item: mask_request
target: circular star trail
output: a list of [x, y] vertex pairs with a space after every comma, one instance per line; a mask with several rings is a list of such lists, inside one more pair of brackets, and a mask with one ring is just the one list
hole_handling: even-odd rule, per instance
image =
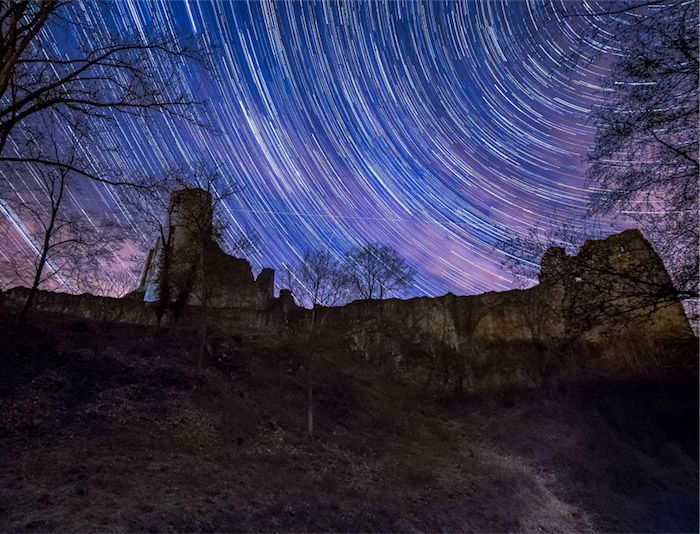
[[[534, 1], [398, 2], [118, 2], [110, 13], [86, 3], [83, 14], [105, 33], [88, 36], [96, 44], [114, 34], [193, 36], [205, 45], [212, 59], [211, 74], [183, 63], [182, 88], [206, 104], [199, 112], [210, 128], [164, 117], [148, 121], [121, 116], [109, 134], [131, 157], [120, 163], [138, 172], [158, 173], [166, 168], [210, 158], [241, 191], [223, 207], [234, 230], [258, 234], [257, 248], [248, 258], [256, 268], [295, 263], [308, 248], [327, 247], [339, 254], [354, 245], [378, 241], [395, 247], [420, 273], [411, 295], [468, 294], [514, 287], [514, 278], [500, 267], [501, 256], [493, 247], [508, 232], [526, 232], [534, 223], [581, 217], [589, 191], [584, 184], [585, 158], [592, 141], [593, 128], [586, 116], [600, 95], [602, 67], [583, 62], [575, 70], [562, 67], [588, 21], [557, 17], [556, 5]], [[100, 184], [77, 202], [99, 202], [103, 211], [122, 217], [115, 194]]]

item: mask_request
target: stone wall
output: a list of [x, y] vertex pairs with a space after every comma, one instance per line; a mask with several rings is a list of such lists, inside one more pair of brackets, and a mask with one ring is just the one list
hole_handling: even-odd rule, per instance
[[[697, 368], [697, 359], [693, 346], [697, 343], [680, 302], [658, 301], [659, 294], [650, 294], [649, 287], [668, 287], [670, 279], [658, 255], [638, 231], [627, 231], [600, 241], [588, 241], [577, 256], [569, 257], [560, 249], [550, 249], [545, 256], [538, 286], [527, 289], [468, 296], [447, 295], [435, 298], [394, 299], [354, 302], [345, 306], [318, 310], [323, 336], [339, 339], [361, 358], [391, 368], [398, 376], [461, 391], [481, 391], [506, 388], [527, 389], [541, 387], [549, 383], [581, 380], [622, 379], [637, 376], [654, 377], [661, 372]], [[309, 328], [308, 315], [296, 319], [307, 323], [298, 329]]]
[[[528, 289], [485, 293], [481, 295], [359, 301], [340, 307], [317, 309], [318, 327], [316, 338], [329, 352], [350, 353], [403, 380], [427, 387], [475, 393], [511, 389], [534, 389], [555, 383], [640, 377], [653, 378], [663, 372], [697, 372], [697, 344], [680, 302], [658, 302], [659, 294], [650, 294], [647, 287], [664, 288], [671, 282], [658, 255], [638, 231], [627, 231], [600, 241], [588, 241], [577, 256], [567, 256], [562, 249], [552, 248], [544, 255], [539, 285]], [[274, 271], [264, 269], [255, 281], [248, 262], [228, 256], [220, 251], [209, 256], [217, 263], [212, 283], [215, 288], [208, 317], [221, 334], [257, 334], [308, 341], [311, 311], [295, 306], [291, 293], [284, 289], [276, 300], [272, 295]], [[156, 324], [154, 304], [131, 298], [119, 299], [41, 292], [36, 297], [36, 309], [94, 320], [149, 325]], [[29, 290], [17, 288], [2, 294], [2, 306], [19, 310]], [[186, 306], [180, 313], [177, 324], [199, 324], [204, 313], [199, 306]], [[166, 323], [174, 324], [175, 318], [166, 316]]]
[[[253, 275], [251, 266], [247, 260], [225, 254], [216, 244], [212, 243], [207, 257], [208, 261], [207, 271], [208, 277], [208, 302], [211, 307], [220, 308], [249, 308], [263, 311], [268, 309], [274, 301], [274, 269], [263, 269], [256, 279]], [[192, 297], [188, 302], [193, 305], [200, 305], [200, 285], [196, 279], [192, 285]]]
[[[33, 307], [34, 311], [61, 315], [98, 322], [117, 323], [150, 326], [156, 326], [155, 304], [134, 298], [111, 298], [87, 294], [77, 295], [44, 291], [37, 291]], [[289, 314], [294, 304], [287, 298], [273, 299], [265, 309], [246, 307], [213, 308], [208, 310], [206, 319], [214, 326], [217, 332], [232, 335], [266, 335], [281, 336], [288, 330]], [[186, 306], [178, 317], [166, 316], [164, 327], [175, 328], [186, 326], [199, 326], [204, 318], [204, 310], [196, 306]], [[29, 290], [21, 286], [0, 294], [0, 307], [11, 313], [21, 310]]]
[[[166, 283], [170, 302], [195, 306], [202, 305], [204, 278], [207, 291], [207, 305], [216, 308], [245, 308], [265, 311], [272, 305], [274, 298], [274, 270], [265, 268], [255, 280], [248, 260], [227, 255], [212, 238], [212, 198], [209, 192], [196, 188], [174, 191], [169, 210], [170, 224], [166, 232], [166, 240], [169, 244], [170, 254], [166, 261], [163, 241], [160, 237], [149, 254], [140, 286], [132, 295], [148, 302], [159, 300], [162, 285]], [[201, 256], [205, 257], [203, 278]]]

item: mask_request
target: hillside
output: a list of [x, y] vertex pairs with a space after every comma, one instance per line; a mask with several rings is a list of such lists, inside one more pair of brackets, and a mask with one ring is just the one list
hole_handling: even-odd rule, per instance
[[463, 531], [490, 532], [697, 531], [698, 519], [697, 376], [689, 376], [687, 383], [601, 383], [523, 396], [498, 396], [457, 400], [400, 384], [371, 364], [327, 343], [315, 359], [316, 434], [313, 441], [306, 436], [306, 347], [273, 338], [218, 337], [216, 357], [206, 362], [204, 378], [195, 380], [192, 363], [198, 347], [197, 331], [185, 329], [155, 335], [152, 328], [81, 321], [41, 315], [29, 332], [18, 335], [9, 329], [10, 317], [1, 316], [0, 438], [0, 531], [149, 531]]

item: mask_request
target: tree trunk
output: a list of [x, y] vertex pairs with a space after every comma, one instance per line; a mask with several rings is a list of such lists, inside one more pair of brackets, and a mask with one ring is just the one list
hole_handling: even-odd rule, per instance
[[314, 423], [313, 422], [313, 395], [312, 372], [312, 367], [313, 355], [309, 354], [307, 369], [307, 429], [309, 438], [313, 438]]
[[312, 377], [313, 355], [315, 339], [316, 323], [316, 303], [313, 304], [311, 325], [309, 337], [309, 352], [307, 360], [307, 429], [309, 438], [313, 438], [313, 384]]
[[38, 288], [38, 284], [35, 282], [30, 289], [29, 293], [26, 300], [21, 313], [19, 317], [18, 323], [21, 328], [26, 322]]
[[200, 346], [196, 366], [196, 375], [199, 379], [202, 373], [203, 361], [206, 351], [207, 353], [208, 333], [208, 325], [205, 319], [202, 325], [201, 329]]
[[161, 236], [161, 241], [163, 244], [163, 250], [159, 268], [158, 283], [158, 297], [155, 308], [156, 318], [156, 332], [160, 332], [163, 317], [166, 310], [170, 303], [170, 282], [169, 277], [171, 258], [171, 251], [170, 238], [166, 245], [164, 240]]
[[41, 278], [47, 259], [49, 248], [49, 242], [51, 234], [53, 230], [55, 219], [55, 212], [45, 235], [44, 242], [39, 263], [38, 263], [33, 282], [18, 321], [20, 328], [26, 323], [30, 310], [41, 282]]
[[201, 377], [203, 362], [207, 347], [209, 324], [207, 282], [205, 269], [206, 265], [205, 257], [206, 247], [203, 239], [202, 241], [200, 255], [201, 281], [201, 302], [202, 316], [201, 335], [200, 348], [198, 354], [196, 368], [196, 377]]

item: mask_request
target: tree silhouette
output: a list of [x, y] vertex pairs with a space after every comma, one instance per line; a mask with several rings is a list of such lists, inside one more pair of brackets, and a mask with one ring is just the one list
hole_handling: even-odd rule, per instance
[[698, 37], [698, 2], [681, 0], [658, 2], [639, 0], [625, 0], [608, 4], [562, 3], [559, 16], [576, 19], [580, 38], [577, 57], [606, 64], [608, 68], [600, 104], [593, 109], [592, 120], [596, 128], [594, 144], [588, 155], [589, 167], [587, 177], [593, 192], [590, 199], [589, 216], [610, 215], [633, 221], [654, 244], [670, 272], [678, 300], [697, 298], [698, 276], [699, 199], [698, 176], [698, 84], [699, 60]]
[[30, 290], [19, 317], [19, 323], [24, 325], [31, 310], [36, 293], [41, 287], [64, 288], [74, 291], [94, 291], [100, 287], [106, 265], [114, 259], [114, 253], [124, 240], [125, 234], [114, 222], [102, 221], [95, 215], [76, 208], [69, 197], [78, 193], [81, 185], [80, 178], [68, 168], [81, 159], [74, 144], [68, 152], [60, 148], [55, 136], [51, 136], [55, 153], [62, 151], [68, 167], [37, 167], [30, 180], [34, 185], [28, 192], [20, 193], [12, 186], [12, 173], [5, 173], [0, 184], [0, 199], [8, 216], [3, 229], [7, 243], [12, 242], [9, 235], [17, 232], [17, 227], [9, 221], [14, 221], [24, 229], [25, 239], [30, 241], [29, 249], [23, 244], [6, 251], [2, 267], [6, 279], [28, 286]]
[[[88, 156], [91, 148], [98, 147], [102, 152], [120, 150], [105, 141], [104, 127], [120, 115], [144, 116], [158, 113], [196, 122], [194, 108], [197, 104], [189, 95], [177, 89], [184, 62], [195, 61], [204, 66], [202, 51], [192, 43], [154, 35], [145, 40], [139, 37], [105, 39], [103, 28], [93, 27], [76, 1], [48, 0], [42, 2], [0, 1], [0, 161], [6, 182], [13, 176], [33, 176], [39, 192], [26, 194], [6, 187], [2, 198], [13, 211], [12, 215], [27, 218], [26, 225], [37, 243], [28, 251], [19, 251], [10, 259], [20, 272], [34, 271], [35, 275], [28, 284], [32, 287], [23, 318], [29, 312], [35, 291], [59, 270], [65, 272], [70, 267], [71, 277], [82, 282], [87, 278], [86, 264], [96, 265], [98, 255], [103, 262], [110, 248], [91, 232], [97, 227], [94, 220], [73, 209], [67, 198], [81, 178], [111, 185], [149, 186], [148, 182], [125, 174], [121, 168], [104, 164]], [[55, 41], [59, 35], [66, 38], [65, 46], [57, 47]], [[60, 252], [65, 262], [50, 261]], [[108, 3], [98, 9], [109, 9]], [[26, 263], [18, 266], [20, 258]]]
[[313, 438], [314, 426], [313, 393], [313, 376], [314, 358], [318, 342], [322, 334], [325, 318], [325, 314], [321, 308], [339, 304], [346, 299], [351, 286], [351, 281], [342, 263], [334, 257], [330, 251], [321, 249], [307, 251], [295, 269], [286, 268], [286, 281], [301, 303], [307, 303], [311, 308], [311, 318], [308, 341], [306, 365], [307, 373], [307, 434]]
[[[121, 114], [143, 116], [155, 111], [195, 121], [192, 107], [197, 103], [187, 94], [177, 90], [183, 60], [201, 61], [203, 57], [200, 50], [191, 43], [175, 41], [169, 37], [151, 36], [147, 42], [138, 37], [127, 39], [114, 39], [96, 46], [90, 39], [102, 33], [100, 29], [91, 27], [75, 1], [49, 0], [42, 2], [0, 1], [0, 161], [48, 166], [70, 170], [92, 179], [113, 184], [130, 183], [130, 180], [98, 172], [92, 166], [83, 166], [44, 154], [27, 154], [7, 142], [14, 137], [14, 143], [20, 146], [37, 132], [32, 120], [38, 116], [49, 114], [71, 124], [80, 121], [83, 132], [96, 130], [98, 124]], [[65, 54], [56, 50], [52, 30], [74, 37], [76, 42]]]
[[370, 300], [375, 299], [382, 299], [392, 293], [400, 293], [411, 285], [415, 276], [415, 271], [398, 253], [394, 248], [378, 243], [373, 243], [352, 249], [348, 253], [346, 259], [346, 267], [354, 289], [361, 298]]
[[329, 250], [323, 249], [307, 250], [298, 264], [293, 267], [285, 266], [283, 271], [286, 275], [285, 282], [289, 287], [300, 303], [313, 309], [318, 306], [333, 306], [343, 303], [347, 298], [351, 287], [351, 281], [342, 262], [336, 258]]

